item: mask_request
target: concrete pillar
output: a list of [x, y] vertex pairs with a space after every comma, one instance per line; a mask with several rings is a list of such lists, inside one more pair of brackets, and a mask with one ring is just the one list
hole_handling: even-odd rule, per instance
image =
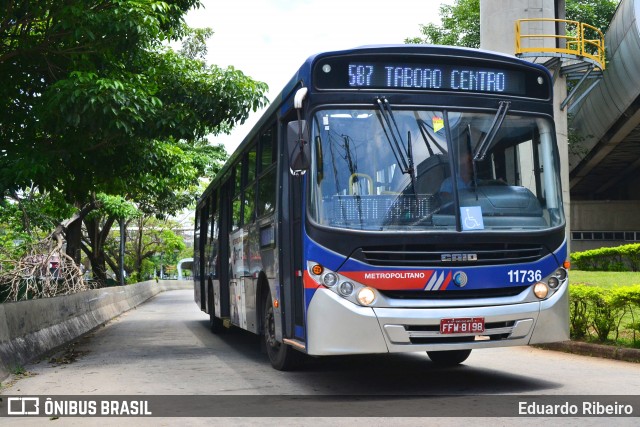
[[[480, 0], [480, 42], [483, 49], [514, 55], [516, 43], [515, 24], [517, 19], [564, 18], [564, 0]], [[560, 156], [562, 188], [565, 213], [567, 224], [567, 241], [570, 242], [570, 206], [569, 181], [567, 109], [561, 111], [559, 107], [561, 102], [566, 98], [566, 79], [558, 74], [554, 86], [554, 117]], [[521, 28], [521, 34], [558, 34], [563, 32], [563, 28], [556, 28], [555, 23], [525, 23]], [[541, 37], [528, 39], [523, 41], [522, 47], [534, 46], [555, 47], [558, 40], [551, 38]]]
[[[515, 24], [517, 19], [528, 19], [555, 18], [554, 0], [480, 0], [481, 48], [514, 55], [515, 51]], [[536, 22], [522, 24], [526, 34], [556, 34], [554, 23], [543, 24]], [[530, 44], [537, 45], [553, 46], [556, 41], [543, 37], [524, 40], [524, 46]]]

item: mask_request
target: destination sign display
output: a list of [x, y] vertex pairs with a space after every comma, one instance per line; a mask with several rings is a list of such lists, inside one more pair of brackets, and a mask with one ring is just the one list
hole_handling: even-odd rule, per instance
[[524, 81], [522, 73], [497, 69], [457, 66], [430, 65], [420, 66], [400, 64], [349, 63], [347, 69], [349, 86], [355, 88], [422, 89], [426, 89], [498, 93], [525, 94]]
[[542, 72], [538, 70], [532, 70], [528, 73], [521, 69], [507, 66], [500, 68], [493, 66], [479, 66], [479, 60], [475, 64], [461, 61], [457, 58], [438, 58], [441, 60], [403, 62], [395, 61], [386, 61], [374, 58], [370, 60], [362, 60], [351, 58], [337, 58], [325, 60], [316, 65], [315, 74], [316, 86], [321, 89], [369, 89], [425, 91], [441, 91], [523, 96], [539, 98], [548, 98], [549, 90]]

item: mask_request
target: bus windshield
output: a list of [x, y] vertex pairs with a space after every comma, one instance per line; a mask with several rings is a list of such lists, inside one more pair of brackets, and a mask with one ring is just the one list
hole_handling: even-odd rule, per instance
[[445, 230], [468, 232], [506, 230], [543, 230], [564, 224], [554, 130], [548, 118], [510, 114], [502, 105], [498, 112], [485, 112], [390, 109], [381, 108], [320, 110], [314, 114], [312, 128], [312, 158], [310, 212], [312, 220], [321, 225], [348, 229], [380, 231]]

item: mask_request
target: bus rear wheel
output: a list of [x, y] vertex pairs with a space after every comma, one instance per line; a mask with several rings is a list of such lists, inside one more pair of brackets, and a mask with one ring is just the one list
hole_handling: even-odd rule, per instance
[[296, 369], [300, 364], [302, 360], [302, 353], [298, 352], [288, 345], [278, 342], [275, 336], [275, 319], [272, 299], [270, 292], [265, 299], [263, 314], [263, 333], [264, 341], [267, 353], [272, 366], [276, 369], [282, 371], [287, 371]]
[[439, 366], [455, 366], [460, 364], [466, 360], [472, 351], [469, 349], [467, 350], [459, 350], [437, 351], [428, 351], [427, 354], [433, 363]]

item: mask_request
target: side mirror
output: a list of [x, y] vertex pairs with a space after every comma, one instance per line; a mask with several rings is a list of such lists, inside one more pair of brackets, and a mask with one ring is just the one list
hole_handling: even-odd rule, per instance
[[306, 132], [306, 120], [297, 120], [287, 123], [287, 142], [289, 158], [289, 166], [292, 173], [298, 175], [303, 173], [310, 168], [310, 146], [308, 140], [305, 136]]

